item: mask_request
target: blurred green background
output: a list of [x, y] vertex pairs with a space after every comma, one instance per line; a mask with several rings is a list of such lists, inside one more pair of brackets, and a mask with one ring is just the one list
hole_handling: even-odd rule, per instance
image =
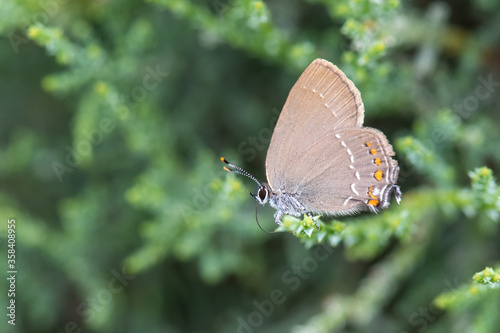
[[[444, 1], [359, 0], [355, 1], [299, 0], [161, 0], [139, 1], [2, 0], [0, 12], [0, 192], [2, 268], [7, 277], [7, 220], [16, 219], [16, 326], [7, 323], [8, 281], [1, 278], [2, 332], [499, 332], [500, 276], [499, 188], [495, 182], [500, 166], [500, 2], [493, 0]], [[221, 155], [265, 181], [265, 155], [274, 125], [289, 91], [301, 72], [317, 57], [328, 59], [342, 69], [361, 91], [366, 110], [365, 125], [381, 129], [394, 146], [401, 170], [402, 203], [378, 215], [367, 214], [336, 220], [322, 219], [320, 232], [308, 222], [287, 217], [284, 229], [293, 233], [264, 234], [255, 224], [255, 201], [246, 193], [256, 187], [251, 180], [222, 171]], [[260, 222], [269, 230], [274, 230], [273, 209], [260, 209]]]

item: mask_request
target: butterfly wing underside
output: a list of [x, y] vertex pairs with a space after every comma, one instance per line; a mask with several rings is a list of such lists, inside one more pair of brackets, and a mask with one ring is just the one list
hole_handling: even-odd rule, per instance
[[293, 187], [292, 192], [300, 193], [299, 200], [309, 211], [331, 215], [346, 215], [365, 210], [379, 211], [388, 207], [390, 200], [390, 194], [396, 185], [399, 169], [396, 161], [391, 158], [394, 154], [392, 147], [388, 142], [384, 134], [376, 129], [364, 127], [343, 129], [331, 134], [326, 135], [323, 139], [310, 146], [307, 151], [299, 155], [295, 164], [288, 169], [285, 183], [298, 185]]
[[396, 182], [399, 169], [396, 161], [391, 158], [394, 153], [384, 134], [376, 129], [362, 127], [364, 116], [364, 108], [359, 91], [343, 72], [326, 60], [316, 59], [302, 74], [290, 92], [275, 128], [266, 157], [266, 173], [269, 184], [274, 191], [298, 194], [298, 200], [311, 211], [337, 215], [348, 214], [366, 209], [370, 205], [379, 209], [388, 207], [388, 197]]
[[364, 119], [364, 108], [359, 91], [343, 72], [334, 65], [324, 59], [316, 59], [305, 70], [291, 90], [275, 127], [266, 158], [266, 168], [267, 178], [272, 188], [279, 188], [286, 179], [286, 167], [296, 160], [298, 154], [305, 151], [312, 144], [328, 134], [345, 127], [361, 127]]

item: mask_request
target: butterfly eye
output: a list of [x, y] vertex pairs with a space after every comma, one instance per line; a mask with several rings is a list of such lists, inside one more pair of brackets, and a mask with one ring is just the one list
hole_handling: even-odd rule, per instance
[[267, 200], [268, 192], [268, 191], [265, 187], [261, 187], [260, 189], [259, 187], [258, 194], [259, 199], [261, 202], [265, 202]]

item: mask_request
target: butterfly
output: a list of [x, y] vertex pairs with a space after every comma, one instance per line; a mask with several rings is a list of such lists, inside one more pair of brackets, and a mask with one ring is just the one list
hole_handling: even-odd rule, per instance
[[323, 59], [316, 59], [307, 67], [291, 90], [276, 124], [266, 156], [266, 172], [267, 182], [262, 183], [243, 169], [221, 158], [226, 165], [225, 170], [241, 174], [250, 178], [258, 184], [257, 194], [250, 194], [262, 205], [268, 203], [277, 210], [274, 216], [276, 224], [281, 224], [281, 219], [284, 214], [300, 217], [304, 214], [314, 214], [335, 216], [350, 215], [363, 211], [376, 213], [389, 207], [392, 192], [399, 204], [401, 197], [401, 190], [396, 184], [399, 172], [398, 162], [392, 158], [396, 154], [386, 137], [380, 130], [363, 126], [364, 116], [364, 107], [359, 91], [338, 67]]

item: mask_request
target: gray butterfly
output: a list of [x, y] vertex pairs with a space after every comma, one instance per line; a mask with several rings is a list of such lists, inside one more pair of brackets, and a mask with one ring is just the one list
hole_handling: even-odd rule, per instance
[[316, 59], [305, 70], [291, 90], [275, 127], [266, 158], [266, 174], [268, 183], [261, 183], [246, 171], [221, 158], [229, 167], [224, 169], [250, 177], [259, 185], [257, 193], [251, 195], [261, 204], [269, 203], [275, 210], [275, 222], [281, 225], [281, 218], [285, 214], [299, 217], [303, 214], [340, 215], [350, 215], [363, 211], [378, 212], [389, 207], [390, 201], [390, 193], [394, 192], [397, 202], [401, 200], [401, 191], [396, 183], [399, 171], [398, 163], [393, 159], [394, 151], [384, 134], [379, 130], [363, 126], [364, 108], [359, 91], [343, 72], [330, 62], [322, 59]]

